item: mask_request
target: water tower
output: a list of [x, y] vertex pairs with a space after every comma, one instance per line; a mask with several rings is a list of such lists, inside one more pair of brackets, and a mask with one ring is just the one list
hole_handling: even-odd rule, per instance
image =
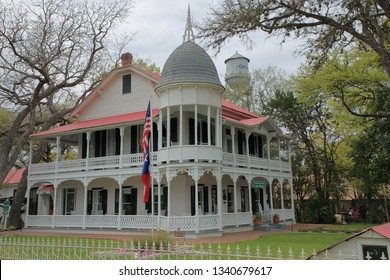
[[232, 56], [225, 60], [226, 68], [225, 80], [228, 86], [233, 90], [237, 92], [241, 92], [245, 90], [250, 87], [249, 69], [248, 65], [250, 60], [237, 52]]

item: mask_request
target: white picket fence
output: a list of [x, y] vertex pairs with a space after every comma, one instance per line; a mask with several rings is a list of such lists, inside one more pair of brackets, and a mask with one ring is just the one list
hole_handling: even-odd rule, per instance
[[[269, 246], [264, 252], [260, 250], [259, 245], [255, 248], [235, 246], [226, 245], [223, 250], [220, 244], [197, 245], [184, 242], [168, 242], [165, 244], [161, 240], [159, 244], [153, 241], [150, 245], [145, 241], [133, 241], [125, 242], [116, 240], [100, 239], [76, 239], [8, 236], [0, 236], [0, 259], [3, 260], [149, 260], [248, 260], [268, 260], [299, 259], [304, 260], [309, 258], [313, 259], [317, 258], [317, 251], [307, 253], [303, 248], [299, 252], [295, 252], [290, 248], [287, 252], [283, 252], [279, 247], [276, 251], [272, 251]], [[343, 255], [340, 251], [337, 255], [331, 255], [326, 250], [321, 259], [344, 259]], [[353, 258], [358, 259], [357, 254]], [[383, 256], [383, 260], [387, 259]]]

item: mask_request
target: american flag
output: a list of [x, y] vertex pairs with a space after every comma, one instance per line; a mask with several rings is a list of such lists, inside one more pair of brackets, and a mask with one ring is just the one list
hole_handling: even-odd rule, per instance
[[144, 160], [144, 162], [141, 175], [141, 180], [144, 185], [144, 203], [147, 203], [149, 201], [150, 185], [150, 174], [149, 167], [150, 163], [149, 159], [150, 159], [149, 155], [150, 151], [149, 141], [149, 137], [151, 130], [151, 118], [150, 101], [149, 101], [146, 113], [142, 142], [142, 148]]

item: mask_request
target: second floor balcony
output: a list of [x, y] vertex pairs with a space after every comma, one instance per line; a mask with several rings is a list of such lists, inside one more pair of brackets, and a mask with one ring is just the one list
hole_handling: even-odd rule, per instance
[[[136, 171], [140, 171], [144, 161], [142, 153], [136, 154], [127, 154], [123, 155], [99, 157], [70, 160], [57, 161], [46, 163], [31, 164], [29, 170], [30, 179], [42, 175], [50, 175], [79, 172], [85, 172], [101, 170], [102, 172], [106, 171], [132, 168]], [[223, 167], [230, 168], [266, 170], [287, 173], [291, 173], [290, 162], [279, 160], [270, 160], [253, 156], [248, 156], [229, 153], [223, 153], [220, 151], [219, 156], [217, 151], [211, 151], [215, 153], [213, 162], [221, 163]], [[161, 166], [172, 163], [177, 163], [202, 162], [201, 155], [210, 152], [210, 147], [206, 146], [183, 146], [176, 149], [167, 149], [157, 152], [152, 153], [153, 165], [157, 166]], [[161, 162], [158, 157], [161, 152], [163, 157], [172, 156], [169, 162], [165, 160]], [[211, 158], [209, 156], [204, 158]]]

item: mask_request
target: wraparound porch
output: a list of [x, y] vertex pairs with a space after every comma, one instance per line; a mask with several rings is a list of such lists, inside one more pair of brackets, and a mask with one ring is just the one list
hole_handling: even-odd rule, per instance
[[[169, 232], [181, 231], [184, 232], [193, 232], [197, 233], [212, 230], [219, 230], [228, 227], [238, 227], [248, 225], [252, 225], [252, 212], [224, 213], [220, 215], [177, 216], [173, 217], [154, 215], [26, 215], [26, 221], [27, 227], [34, 228], [80, 228], [85, 229], [89, 228], [106, 229], [115, 229], [119, 230], [123, 229], [134, 230], [163, 230]], [[273, 211], [279, 214], [282, 221], [293, 219], [294, 215], [293, 210], [289, 209], [278, 210]]]

